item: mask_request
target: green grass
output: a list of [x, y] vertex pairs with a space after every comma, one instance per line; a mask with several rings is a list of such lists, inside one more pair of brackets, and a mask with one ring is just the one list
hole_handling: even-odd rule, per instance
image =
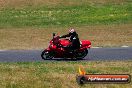
[[82, 64], [87, 73], [100, 74], [128, 74], [132, 75], [132, 61], [111, 61], [109, 62], [105, 61], [101, 61], [79, 62], [70, 61], [68, 62], [62, 62], [64, 61], [59, 62], [45, 61], [43, 62], [27, 62], [9, 63], [0, 63], [0, 88], [81, 88], [105, 88], [130, 88], [132, 87], [132, 83], [126, 84], [88, 84], [81, 86], [76, 83], [76, 76], [78, 73], [78, 67]]
[[124, 23], [122, 24], [131, 23], [132, 21], [132, 3], [124, 3], [122, 4], [103, 4], [105, 5], [96, 4], [90, 5], [92, 4], [84, 5], [66, 6], [60, 6], [62, 5], [54, 6], [42, 6], [32, 7], [32, 6], [21, 8], [12, 8], [7, 7], [0, 10], [0, 28], [13, 27], [55, 27], [53, 26], [60, 27], [78, 26], [91, 25], [98, 25], [103, 24], [107, 25], [112, 24], [119, 24]]

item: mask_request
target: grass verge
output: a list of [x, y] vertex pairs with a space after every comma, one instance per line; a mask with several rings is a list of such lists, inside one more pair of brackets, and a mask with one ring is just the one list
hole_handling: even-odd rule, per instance
[[[59, 28], [54, 27], [52, 28], [21, 28], [15, 29], [17, 28], [7, 29], [0, 29], [0, 49], [38, 49], [47, 48], [49, 42], [52, 37], [52, 32], [55, 32], [60, 34], [58, 35], [62, 35], [67, 33], [68, 32], [68, 28], [66, 27], [59, 27]], [[81, 41], [82, 40], [88, 39], [92, 42], [92, 46], [112, 47], [118, 47], [124, 45], [132, 46], [132, 29], [131, 31], [132, 25], [130, 24], [124, 24], [120, 25], [101, 25], [91, 26], [75, 27], [75, 28], [79, 35]]]
[[[105, 61], [101, 61], [79, 62], [73, 62], [75, 61], [69, 62], [51, 62], [47, 61], [45, 62], [28, 62], [10, 63], [0, 63], [0, 87], [3, 88], [80, 88], [80, 86], [76, 83], [76, 78], [75, 78], [78, 73], [78, 67], [81, 65], [83, 65], [87, 73], [102, 74], [128, 74], [132, 75], [132, 61], [111, 61], [109, 62]], [[130, 88], [132, 87], [132, 83], [128, 84], [87, 84], [83, 86], [81, 86], [81, 88]]]

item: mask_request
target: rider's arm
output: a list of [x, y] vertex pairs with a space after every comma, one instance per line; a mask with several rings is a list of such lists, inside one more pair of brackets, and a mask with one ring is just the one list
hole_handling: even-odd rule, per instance
[[63, 38], [70, 37], [70, 34], [68, 34], [60, 36], [60, 38]]

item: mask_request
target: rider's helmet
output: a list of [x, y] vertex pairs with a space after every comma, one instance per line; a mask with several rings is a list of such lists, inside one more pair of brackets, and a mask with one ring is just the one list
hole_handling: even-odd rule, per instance
[[68, 31], [71, 33], [77, 32], [75, 30], [75, 29], [72, 28]]

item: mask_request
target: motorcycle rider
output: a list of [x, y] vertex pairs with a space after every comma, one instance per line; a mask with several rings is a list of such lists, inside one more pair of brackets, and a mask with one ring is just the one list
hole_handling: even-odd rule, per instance
[[64, 48], [70, 51], [73, 51], [80, 48], [80, 41], [78, 35], [75, 30], [76, 29], [71, 28], [69, 31], [69, 33], [65, 35], [60, 36], [60, 38], [64, 38], [69, 37], [69, 42], [70, 40], [71, 44], [65, 47]]

